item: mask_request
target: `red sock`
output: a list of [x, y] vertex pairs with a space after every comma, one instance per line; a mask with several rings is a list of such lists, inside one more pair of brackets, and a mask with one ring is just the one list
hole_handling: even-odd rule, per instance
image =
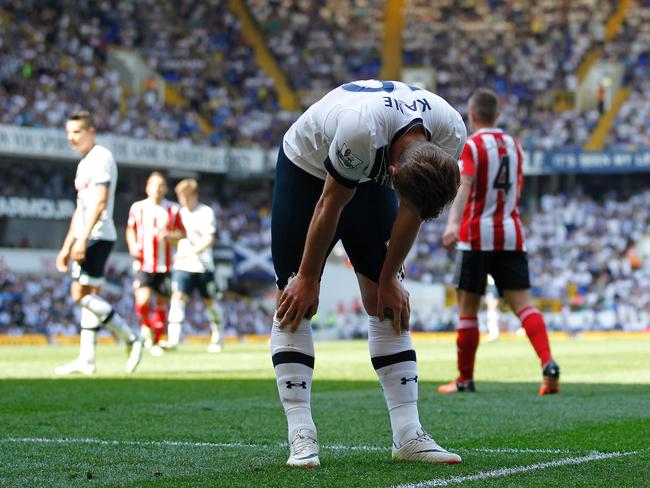
[[135, 304], [135, 310], [140, 319], [140, 323], [148, 327], [151, 327], [150, 322], [149, 316], [150, 310], [150, 306], [147, 302], [147, 304], [141, 305]]
[[528, 306], [521, 310], [517, 314], [521, 321], [523, 327], [543, 366], [552, 359], [551, 351], [544, 319], [540, 312], [532, 306]]
[[479, 342], [479, 330], [477, 317], [460, 317], [457, 332], [457, 353], [458, 369], [460, 373], [459, 380], [462, 382], [473, 379], [473, 373], [476, 353]]
[[153, 311], [151, 323], [152, 325], [152, 340], [154, 344], [157, 344], [160, 340], [165, 331], [166, 319], [167, 314], [166, 309], [159, 306]]

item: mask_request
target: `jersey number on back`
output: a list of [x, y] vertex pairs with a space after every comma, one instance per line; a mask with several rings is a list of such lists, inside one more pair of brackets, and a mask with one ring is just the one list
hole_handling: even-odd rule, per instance
[[507, 193], [511, 187], [510, 178], [510, 160], [508, 155], [503, 155], [501, 158], [499, 168], [496, 176], [493, 182], [493, 188], [498, 190], [502, 190]]

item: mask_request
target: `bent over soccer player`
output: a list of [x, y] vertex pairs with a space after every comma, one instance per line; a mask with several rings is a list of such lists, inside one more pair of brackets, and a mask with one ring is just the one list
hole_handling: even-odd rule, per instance
[[67, 138], [72, 148], [80, 153], [82, 158], [78, 165], [75, 180], [77, 203], [64, 243], [56, 259], [57, 270], [65, 273], [68, 269], [68, 261], [72, 258], [71, 298], [81, 306], [80, 356], [70, 363], [56, 368], [54, 373], [65, 375], [74, 373], [93, 374], [95, 370], [95, 351], [97, 331], [104, 325], [127, 344], [128, 360], [125, 368], [127, 373], [132, 373], [141, 361], [143, 342], [130, 328], [123, 318], [116, 313], [110, 303], [99, 296], [105, 264], [116, 239], [116, 231], [113, 219], [113, 211], [117, 178], [117, 166], [111, 152], [105, 147], [95, 144], [95, 128], [91, 114], [86, 111], [80, 111], [71, 115], [66, 124]]
[[311, 106], [291, 127], [285, 135], [277, 164], [272, 213], [272, 254], [280, 292], [271, 335], [272, 356], [280, 398], [287, 418], [290, 449], [289, 466], [319, 467], [320, 463], [316, 428], [311, 415], [310, 395], [314, 363], [314, 350], [310, 320], [318, 307], [320, 278], [326, 257], [338, 240], [342, 241], [357, 276], [364, 306], [369, 316], [369, 347], [371, 359], [383, 389], [389, 412], [393, 436], [393, 459], [458, 464], [460, 457], [441, 448], [421, 427], [417, 407], [418, 390], [416, 357], [409, 332], [409, 297], [398, 276], [405, 258], [424, 220], [436, 217], [454, 198], [460, 181], [457, 160], [466, 138], [466, 129], [459, 114], [441, 98], [427, 91], [398, 82], [366, 80], [342, 85]]
[[520, 145], [509, 135], [494, 126], [498, 117], [498, 98], [493, 92], [481, 88], [470, 98], [468, 111], [471, 125], [476, 132], [470, 136], [461, 156], [461, 185], [449, 215], [447, 227], [443, 236], [443, 244], [450, 248], [457, 246], [455, 282], [460, 314], [457, 336], [458, 366], [460, 376], [455, 380], [438, 388], [440, 393], [452, 393], [462, 391], [475, 391], [473, 376], [475, 357], [479, 342], [479, 333], [477, 317], [481, 298], [485, 291], [488, 274], [492, 276], [499, 291], [505, 297], [514, 313], [518, 316], [526, 333], [540, 360], [543, 373], [543, 382], [539, 391], [540, 396], [559, 392], [559, 367], [552, 357], [544, 319], [540, 312], [531, 305], [528, 262], [518, 207], [523, 186], [522, 153]]

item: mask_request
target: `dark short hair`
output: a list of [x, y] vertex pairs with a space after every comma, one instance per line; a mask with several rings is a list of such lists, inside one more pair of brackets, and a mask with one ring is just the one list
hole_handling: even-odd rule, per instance
[[469, 110], [482, 122], [488, 124], [494, 124], [498, 116], [499, 108], [499, 103], [497, 95], [491, 90], [482, 88], [475, 91], [470, 98], [469, 103]]
[[92, 114], [88, 111], [84, 110], [80, 110], [72, 113], [68, 118], [69, 121], [82, 121], [83, 125], [83, 128], [94, 128], [95, 126], [94, 120]]
[[409, 143], [401, 155], [398, 168], [393, 182], [400, 198], [404, 198], [414, 205], [423, 220], [428, 220], [438, 217], [447, 205], [453, 202], [458, 190], [460, 182], [460, 173], [457, 160], [434, 143], [417, 141]]

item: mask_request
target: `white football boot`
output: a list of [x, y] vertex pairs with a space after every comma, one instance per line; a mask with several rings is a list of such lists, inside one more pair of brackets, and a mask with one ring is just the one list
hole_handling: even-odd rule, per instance
[[59, 366], [54, 369], [54, 373], [57, 375], [63, 375], [78, 374], [91, 375], [95, 373], [96, 368], [94, 363], [83, 361], [79, 358], [78, 358], [65, 365]]
[[405, 461], [411, 461], [435, 463], [448, 464], [457, 464], [462, 462], [461, 457], [454, 453], [449, 452], [437, 444], [430, 435], [419, 429], [416, 433], [417, 437], [410, 440], [398, 447], [394, 444], [392, 450], [392, 456], [394, 460]]
[[299, 429], [294, 435], [290, 445], [290, 455], [287, 461], [287, 466], [314, 468], [320, 467], [319, 454], [319, 447], [316, 432], [306, 429]]
[[137, 339], [126, 347], [129, 355], [125, 368], [126, 373], [130, 374], [134, 372], [141, 360], [144, 347], [144, 343], [142, 339]]

